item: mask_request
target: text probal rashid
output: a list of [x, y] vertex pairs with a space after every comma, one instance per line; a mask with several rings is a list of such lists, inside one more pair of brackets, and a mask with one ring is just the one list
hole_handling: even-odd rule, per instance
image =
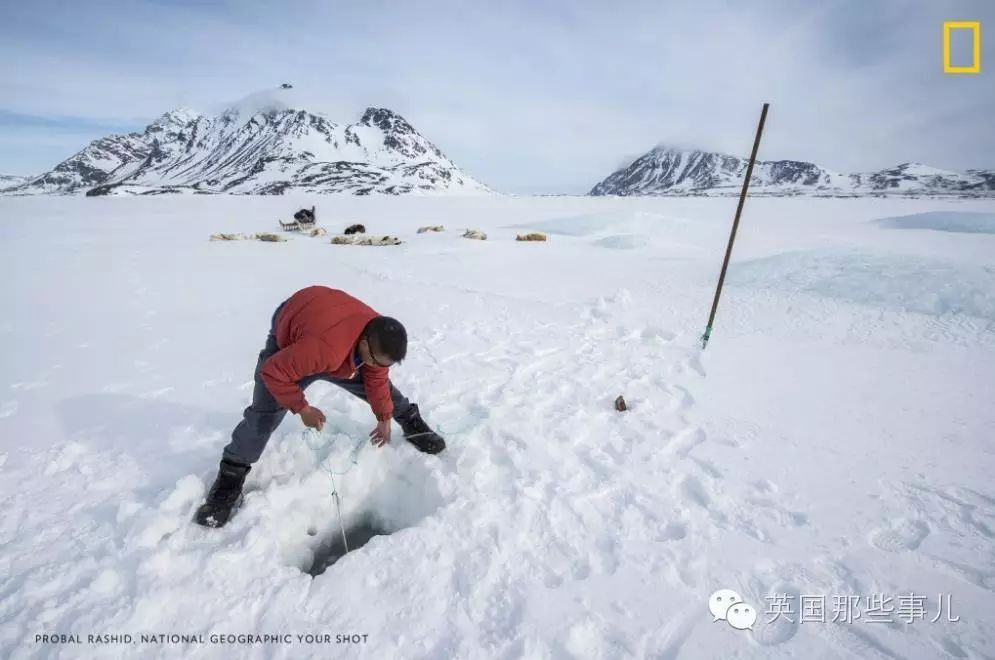
[[279, 644], [326, 645], [363, 644], [367, 643], [369, 635], [364, 633], [324, 633], [240, 634], [232, 633], [190, 634], [162, 633], [154, 634], [144, 633], [136, 635], [129, 633], [57, 633], [53, 634], [35, 634], [35, 644], [83, 645], [138, 644], [165, 645], [260, 645]]

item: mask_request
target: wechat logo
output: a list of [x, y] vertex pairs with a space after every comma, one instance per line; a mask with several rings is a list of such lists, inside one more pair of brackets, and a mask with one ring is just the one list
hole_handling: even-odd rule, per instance
[[714, 592], [709, 599], [709, 610], [713, 618], [713, 622], [723, 620], [737, 630], [751, 630], [757, 619], [757, 613], [754, 607], [744, 602], [742, 597], [735, 591], [727, 589], [721, 589]]

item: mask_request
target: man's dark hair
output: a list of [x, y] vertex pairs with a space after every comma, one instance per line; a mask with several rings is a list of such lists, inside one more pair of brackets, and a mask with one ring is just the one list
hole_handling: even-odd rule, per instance
[[388, 358], [395, 363], [400, 363], [406, 357], [407, 345], [407, 334], [403, 325], [392, 317], [378, 316], [370, 321], [364, 329], [364, 336], [368, 338], [374, 351]]

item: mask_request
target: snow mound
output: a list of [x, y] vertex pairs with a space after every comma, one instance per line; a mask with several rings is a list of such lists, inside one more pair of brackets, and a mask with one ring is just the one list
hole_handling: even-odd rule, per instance
[[739, 287], [806, 292], [838, 300], [883, 308], [935, 315], [962, 314], [995, 320], [995, 267], [968, 265], [910, 255], [896, 255], [860, 250], [834, 250], [825, 249], [789, 253], [731, 264], [728, 284]]
[[995, 234], [995, 214], [991, 213], [967, 212], [941, 211], [943, 212], [929, 212], [876, 219], [873, 223], [885, 228], [900, 229], [926, 229], [939, 231], [963, 233], [980, 233]]

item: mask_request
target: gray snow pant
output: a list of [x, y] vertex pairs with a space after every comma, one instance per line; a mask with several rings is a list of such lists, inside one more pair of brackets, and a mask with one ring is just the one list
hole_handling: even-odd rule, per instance
[[[232, 441], [224, 448], [223, 459], [243, 464], [251, 464], [258, 461], [271, 435], [279, 425], [288, 411], [275, 400], [261, 379], [260, 372], [265, 361], [279, 350], [275, 336], [275, 320], [283, 305], [282, 303], [273, 314], [270, 332], [264, 348], [260, 353], [254, 375], [255, 382], [251, 405], [244, 410], [243, 419], [232, 432]], [[361, 367], [353, 379], [339, 379], [328, 373], [315, 374], [298, 381], [298, 385], [303, 390], [312, 383], [319, 381], [330, 382], [367, 402], [367, 398], [362, 379], [363, 370]], [[402, 418], [410, 411], [412, 404], [389, 382], [393, 408], [393, 416], [395, 420]]]

